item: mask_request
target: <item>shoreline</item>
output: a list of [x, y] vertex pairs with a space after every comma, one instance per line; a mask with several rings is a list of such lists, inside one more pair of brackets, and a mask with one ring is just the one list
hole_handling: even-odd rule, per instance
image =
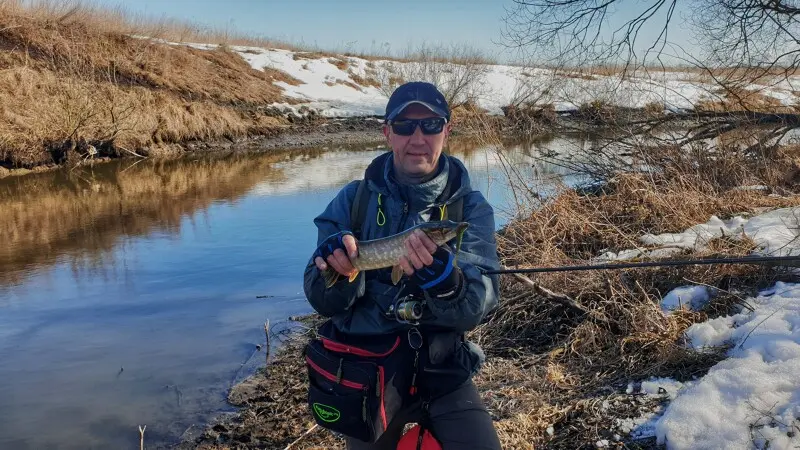
[[[366, 118], [345, 118], [332, 120], [314, 124], [302, 124], [270, 134], [237, 139], [194, 140], [170, 145], [168, 149], [160, 149], [143, 158], [160, 158], [181, 157], [203, 154], [229, 152], [259, 152], [345, 145], [371, 145], [385, 142], [380, 130], [379, 122]], [[26, 168], [7, 168], [0, 165], [0, 179], [12, 176], [19, 176], [68, 168], [89, 166], [93, 164], [123, 159], [135, 160], [142, 158], [131, 154], [122, 153], [119, 157], [106, 156], [83, 160], [74, 166], [53, 163]]]
[[[362, 116], [322, 118], [318, 114], [302, 118], [295, 118], [289, 126], [272, 129], [269, 133], [238, 138], [222, 138], [169, 143], [137, 153], [121, 148], [116, 149], [117, 156], [80, 157], [78, 162], [49, 163], [20, 168], [10, 168], [0, 164], [0, 179], [11, 176], [16, 176], [91, 165], [95, 163], [124, 159], [129, 159], [185, 157], [193, 155], [223, 152], [261, 152], [273, 150], [289, 150], [313, 147], [368, 146], [384, 144], [385, 140], [381, 131], [382, 118], [375, 116]], [[564, 112], [543, 121], [536, 118], [524, 117], [521, 122], [518, 117], [478, 114], [478, 121], [483, 123], [477, 125], [472, 121], [476, 116], [464, 118], [462, 123], [456, 123], [451, 139], [479, 138], [487, 126], [491, 127], [490, 133], [502, 140], [516, 141], [533, 140], [553, 134], [584, 133], [590, 134], [612, 131], [634, 117], [636, 110], [620, 109], [619, 114], [626, 119], [619, 123], [597, 123], [589, 117], [584, 117], [577, 111]], [[678, 127], [689, 125], [684, 123]]]

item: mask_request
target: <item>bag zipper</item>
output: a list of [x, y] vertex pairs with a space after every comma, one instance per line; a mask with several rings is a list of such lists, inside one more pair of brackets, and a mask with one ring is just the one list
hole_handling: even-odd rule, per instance
[[339, 381], [337, 380], [337, 376], [325, 370], [312, 361], [310, 357], [306, 355], [306, 361], [314, 370], [322, 375], [329, 380], [337, 383], [349, 388], [361, 390], [365, 390], [366, 386], [362, 384], [352, 381], [343, 379]]
[[398, 336], [393, 346], [387, 351], [383, 353], [376, 353], [356, 347], [337, 342], [325, 337], [320, 337], [324, 348], [331, 351], [343, 353], [347, 353], [359, 356], [378, 358], [385, 357], [395, 351], [399, 345], [401, 341], [400, 337]]

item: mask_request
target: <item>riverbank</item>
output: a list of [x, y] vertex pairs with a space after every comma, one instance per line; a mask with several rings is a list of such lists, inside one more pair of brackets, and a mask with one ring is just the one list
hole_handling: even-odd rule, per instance
[[[545, 295], [525, 281], [507, 275], [501, 278], [501, 305], [468, 337], [485, 350], [489, 359], [475, 380], [506, 448], [662, 448], [666, 438], [672, 448], [691, 448], [703, 439], [740, 443], [797, 443], [796, 422], [783, 416], [795, 407], [800, 387], [776, 373], [773, 388], [761, 389], [742, 385], [752, 367], [742, 365], [743, 352], [769, 352], [769, 336], [786, 336], [780, 325], [800, 320], [797, 309], [781, 309], [787, 316], [774, 323], [764, 323], [780, 304], [793, 291], [790, 283], [798, 280], [797, 274], [783, 268], [752, 265], [712, 265], [540, 274], [533, 280], [556, 295]], [[646, 162], [657, 168], [647, 176], [623, 173], [611, 179], [598, 196], [567, 189], [546, 200], [526, 199], [534, 208], [498, 231], [498, 251], [505, 267], [538, 267], [632, 260], [708, 257], [738, 257], [756, 254], [799, 254], [800, 181], [795, 163], [800, 156], [799, 147], [784, 147], [756, 158], [733, 152], [711, 159], [698, 154], [680, 156], [665, 148]], [[305, 402], [305, 369], [299, 356], [309, 325], [320, 318], [313, 315], [304, 319], [267, 367], [230, 391], [228, 400], [240, 408], [182, 443], [180, 448], [283, 448], [296, 441], [292, 448], [341, 448], [341, 441], [323, 429], [315, 428]], [[790, 328], [779, 361], [800, 364], [791, 336], [800, 337]], [[763, 414], [750, 413], [714, 399], [713, 390], [724, 390], [736, 405], [748, 403]], [[715, 418], [697, 415], [705, 406], [729, 417], [730, 430]], [[773, 413], [761, 407], [774, 395], [784, 396]], [[693, 434], [691, 423], [703, 423], [702, 436]], [[705, 395], [704, 405], [693, 405], [692, 396]], [[734, 377], [730, 384], [719, 381], [721, 376]], [[732, 366], [741, 372], [723, 372]]]
[[[745, 102], [748, 111], [789, 112], [797, 99], [787, 83], [765, 86], [754, 84], [739, 92], [722, 92], [703, 75], [689, 70], [643, 68], [644, 73], [626, 73], [608, 68], [596, 73], [500, 64], [468, 47], [451, 51], [424, 49], [399, 59], [308, 51], [268, 42], [194, 42], [192, 33], [159, 23], [146, 27], [112, 11], [82, 7], [61, 11], [57, 5], [33, 9], [15, 1], [0, 4], [0, 19], [8, 25], [0, 30], [0, 43], [6, 50], [0, 60], [0, 101], [5, 107], [0, 116], [0, 177], [13, 169], [40, 170], [114, 158], [154, 157], [243, 146], [287, 147], [370, 141], [372, 135], [360, 135], [360, 130], [371, 130], [375, 118], [381, 117], [389, 95], [399, 82], [434, 76], [453, 107], [454, 126], [462, 133], [483, 133], [487, 128], [508, 137], [525, 139], [565, 130], [591, 130], [611, 126], [623, 131], [631, 121], [685, 114], [689, 122], [693, 113], [731, 110], [730, 96]], [[331, 134], [329, 128], [343, 127], [341, 135]]]

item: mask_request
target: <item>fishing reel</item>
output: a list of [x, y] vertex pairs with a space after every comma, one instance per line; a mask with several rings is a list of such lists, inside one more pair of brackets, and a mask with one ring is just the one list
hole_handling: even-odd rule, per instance
[[388, 309], [384, 315], [389, 319], [393, 319], [401, 323], [417, 325], [422, 317], [424, 312], [425, 302], [420, 300], [412, 293], [407, 293], [403, 295], [406, 291], [407, 286], [404, 282], [394, 298], [393, 303], [389, 305]]
[[390, 306], [386, 314], [389, 318], [393, 318], [400, 322], [417, 323], [423, 314], [423, 308], [424, 304], [422, 302], [414, 300], [402, 300]]

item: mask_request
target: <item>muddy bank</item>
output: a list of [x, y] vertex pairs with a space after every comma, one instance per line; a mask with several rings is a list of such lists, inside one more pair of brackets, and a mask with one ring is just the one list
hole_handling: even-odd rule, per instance
[[[79, 142], [65, 155], [49, 162], [22, 168], [16, 168], [0, 163], [0, 178], [11, 175], [21, 175], [67, 167], [83, 166], [121, 158], [135, 159], [149, 157], [153, 158], [176, 157], [198, 153], [221, 152], [259, 152], [277, 149], [316, 148], [363, 145], [368, 149], [385, 142], [382, 132], [382, 117], [370, 117], [326, 118], [313, 114], [306, 116], [294, 116], [278, 118], [289, 123], [285, 125], [273, 127], [245, 137], [166, 142], [134, 151], [111, 145], [96, 147], [87, 142]], [[642, 111], [622, 108], [606, 108], [601, 111], [582, 109], [562, 112], [533, 110], [508, 110], [503, 116], [489, 116], [479, 113], [458, 117], [458, 111], [454, 111], [453, 138], [477, 138], [489, 131], [502, 140], [532, 139], [550, 134], [576, 132], [587, 133], [610, 132], [641, 116]], [[672, 125], [683, 127], [691, 125], [690, 121], [683, 121]]]
[[362, 118], [322, 119], [310, 120], [286, 127], [274, 130], [266, 134], [234, 139], [195, 140], [182, 143], [166, 144], [135, 153], [119, 150], [107, 151], [95, 156], [81, 155], [68, 162], [43, 164], [27, 168], [13, 168], [0, 166], [0, 177], [41, 172], [67, 167], [87, 166], [94, 163], [105, 162], [121, 158], [134, 159], [147, 158], [169, 158], [208, 153], [261, 152], [282, 149], [320, 148], [341, 146], [373, 148], [386, 141], [381, 132], [381, 122], [378, 118]]
[[189, 152], [200, 151], [211, 151], [223, 149], [244, 150], [261, 150], [321, 147], [349, 146], [363, 144], [371, 144], [383, 142], [384, 138], [381, 131], [382, 120], [369, 117], [354, 117], [352, 118], [341, 118], [308, 120], [277, 131], [275, 133], [236, 140], [194, 141], [185, 144], [185, 150]]

